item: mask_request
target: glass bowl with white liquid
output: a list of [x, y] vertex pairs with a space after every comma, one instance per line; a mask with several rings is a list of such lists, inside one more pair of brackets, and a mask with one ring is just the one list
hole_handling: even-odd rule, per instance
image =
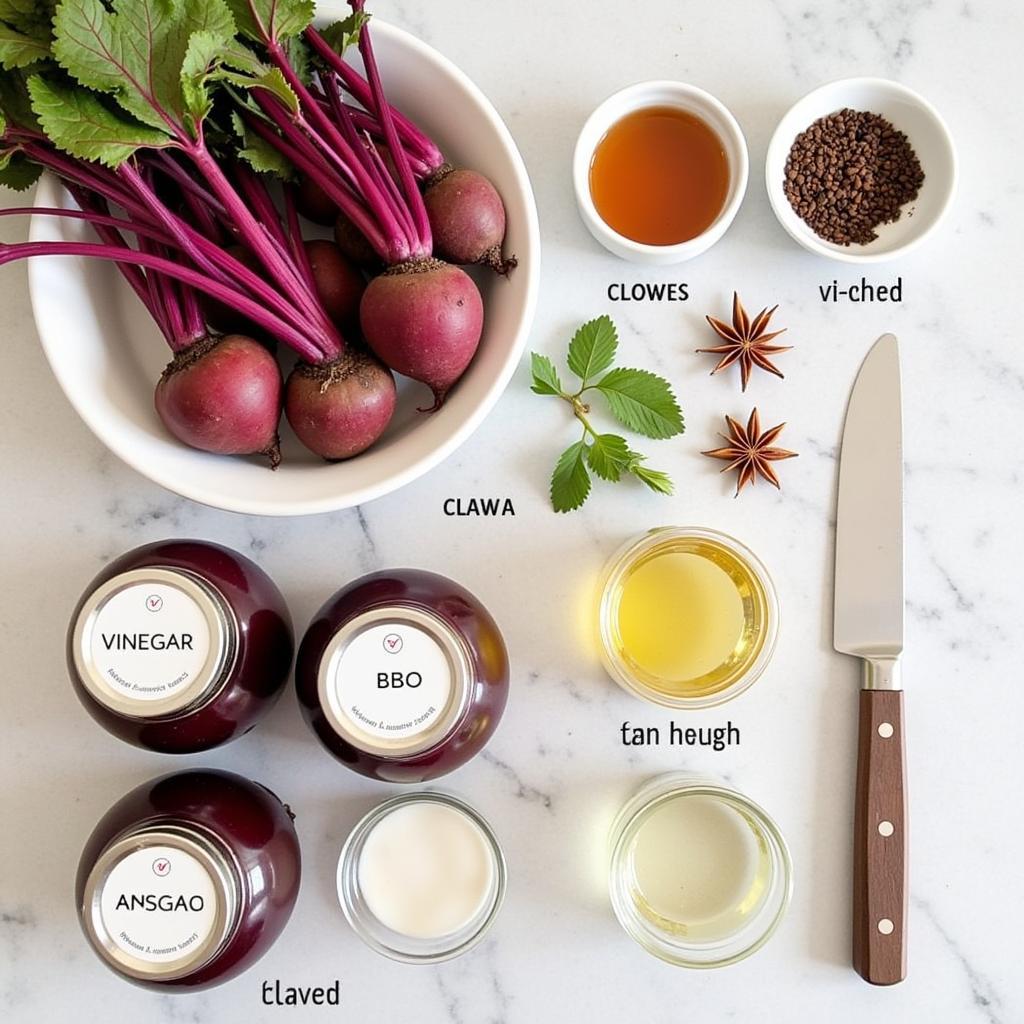
[[778, 826], [761, 807], [714, 778], [679, 772], [656, 776], [640, 788], [621, 810], [612, 828], [609, 885], [613, 911], [626, 932], [651, 954], [680, 967], [709, 968], [725, 966], [749, 956], [767, 942], [781, 922], [791, 899], [793, 870], [787, 846]]
[[500, 843], [487, 821], [465, 802], [444, 793], [427, 791], [398, 796], [376, 807], [356, 825], [342, 849], [337, 872], [338, 897], [346, 918], [363, 941], [378, 953], [404, 963], [436, 963], [462, 955], [478, 944], [493, 925], [505, 896], [507, 869]]

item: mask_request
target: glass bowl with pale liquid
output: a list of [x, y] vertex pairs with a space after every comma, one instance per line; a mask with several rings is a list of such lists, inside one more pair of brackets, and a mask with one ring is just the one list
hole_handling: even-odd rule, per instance
[[609, 889], [613, 909], [624, 930], [649, 953], [674, 965], [696, 968], [721, 967], [744, 959], [766, 943], [782, 921], [792, 896], [792, 866], [785, 840], [771, 817], [748, 798], [710, 777], [674, 772], [650, 779], [621, 810], [612, 829]]
[[598, 622], [602, 659], [610, 675], [627, 691], [653, 703], [676, 708], [702, 708], [721, 704], [747, 689], [763, 672], [774, 650], [779, 620], [778, 599], [769, 573], [754, 553], [733, 538], [711, 529], [657, 528], [625, 544], [606, 564], [599, 587]]

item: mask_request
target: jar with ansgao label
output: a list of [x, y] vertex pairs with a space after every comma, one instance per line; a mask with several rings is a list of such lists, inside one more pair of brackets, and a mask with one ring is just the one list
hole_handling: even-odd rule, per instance
[[90, 583], [72, 615], [67, 636], [67, 660], [74, 689], [86, 710], [105, 729], [127, 742], [162, 753], [189, 753], [212, 748], [244, 734], [273, 706], [287, 680], [294, 648], [291, 620], [283, 596], [268, 575], [248, 558], [214, 543], [192, 540], [167, 540], [137, 548], [114, 560]]
[[509, 658], [499, 627], [478, 599], [459, 584], [434, 573], [400, 568], [367, 575], [342, 589], [319, 610], [300, 644], [296, 669], [297, 692], [303, 715], [323, 745], [348, 768], [383, 781], [411, 783], [434, 779], [463, 765], [483, 748], [494, 732], [505, 707], [509, 683]]
[[195, 770], [170, 774], [140, 785], [115, 803], [96, 826], [82, 851], [76, 883], [77, 910], [86, 939], [103, 962], [121, 978], [159, 992], [192, 991], [225, 982], [249, 967], [269, 949], [286, 925], [298, 895], [301, 871], [300, 850], [290, 810], [267, 788], [225, 771]]

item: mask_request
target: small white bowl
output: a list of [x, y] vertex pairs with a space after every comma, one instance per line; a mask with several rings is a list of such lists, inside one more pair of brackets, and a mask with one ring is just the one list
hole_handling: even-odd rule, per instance
[[[421, 386], [400, 380], [398, 411], [383, 438], [368, 452], [344, 463], [326, 464], [302, 448], [285, 427], [285, 463], [274, 473], [260, 460], [213, 455], [187, 448], [168, 434], [154, 411], [153, 388], [170, 355], [151, 319], [112, 266], [66, 257], [33, 260], [29, 269], [29, 284], [39, 336], [61, 388], [84, 421], [112, 452], [149, 479], [192, 500], [228, 511], [269, 516], [305, 515], [349, 508], [394, 491], [437, 466], [471, 435], [499, 399], [518, 366], [534, 314], [539, 287], [540, 243], [536, 206], [527, 171], [510, 132], [486, 97], [461, 70], [418, 38], [374, 18], [373, 29], [377, 54], [390, 100], [430, 131], [455, 162], [488, 175], [502, 195], [508, 215], [507, 246], [521, 261], [509, 279], [478, 273], [485, 301], [485, 327], [478, 354], [442, 409], [429, 416], [416, 411], [428, 394]], [[37, 215], [32, 223], [32, 239], [95, 240], [76, 223]], [[71, 203], [53, 178], [45, 177], [37, 190], [36, 205], [44, 207]], [[322, 21], [343, 17], [349, 9], [344, 0], [321, 0], [317, 8]]]
[[[807, 250], [837, 260], [853, 263], [883, 262], [898, 257], [920, 244], [940, 224], [955, 196], [958, 174], [957, 159], [952, 137], [940, 114], [921, 96], [901, 84], [882, 78], [847, 78], [817, 88], [798, 101], [781, 120], [768, 147], [766, 162], [766, 184], [770, 203], [779, 222], [792, 237]], [[821, 238], [795, 213], [783, 189], [786, 160], [796, 137], [818, 119], [845, 108], [881, 114], [908, 137], [926, 176], [917, 198], [905, 207], [899, 221], [878, 227], [876, 240], [864, 245], [841, 246]]]
[[[737, 121], [726, 107], [708, 92], [694, 86], [674, 81], [663, 80], [638, 83], [618, 91], [598, 106], [585, 123], [576, 143], [573, 164], [573, 176], [576, 198], [581, 217], [594, 238], [615, 255], [633, 262], [651, 265], [670, 265], [688, 260], [706, 251], [722, 237], [732, 222], [742, 202], [748, 181], [748, 155], [745, 139]], [[672, 245], [654, 245], [639, 243], [614, 231], [599, 215], [591, 195], [589, 177], [592, 158], [598, 144], [612, 126], [625, 116], [638, 110], [659, 106], [675, 107], [697, 115], [713, 129], [723, 144], [730, 169], [730, 181], [725, 204], [718, 217], [702, 234], [688, 241]]]

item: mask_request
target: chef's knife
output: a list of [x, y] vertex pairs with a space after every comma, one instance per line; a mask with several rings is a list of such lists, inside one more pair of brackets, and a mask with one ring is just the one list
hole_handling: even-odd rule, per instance
[[864, 659], [863, 688], [860, 695], [858, 760], [854, 827], [853, 966], [871, 984], [888, 985], [902, 981], [906, 974], [907, 847], [903, 704], [898, 662], [903, 649], [903, 475], [900, 365], [897, 339], [888, 333], [879, 338], [863, 362], [850, 399], [843, 436], [840, 466], [837, 523], [834, 624], [835, 650]]

